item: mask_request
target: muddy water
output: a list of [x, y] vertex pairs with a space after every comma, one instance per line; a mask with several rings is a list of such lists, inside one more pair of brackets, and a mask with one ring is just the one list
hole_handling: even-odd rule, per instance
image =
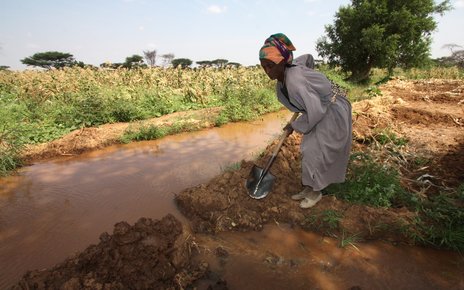
[[85, 249], [89, 244], [98, 242], [99, 233], [111, 231], [115, 223], [123, 220], [133, 223], [141, 217], [160, 218], [171, 212], [182, 221], [183, 217], [177, 210], [173, 201], [173, 195], [181, 190], [207, 181], [241, 159], [250, 159], [279, 134], [284, 123], [291, 115], [284, 111], [279, 113], [268, 115], [258, 121], [247, 123], [228, 124], [220, 128], [172, 136], [156, 141], [149, 141], [111, 147], [79, 156], [39, 163], [21, 170], [17, 176], [0, 179], [0, 290], [19, 279], [25, 271], [52, 266], [75, 252]]
[[[230, 165], [243, 159], [250, 159], [276, 137], [286, 119], [291, 116], [287, 113], [267, 115], [263, 120], [250, 123], [230, 124], [220, 128], [168, 137], [158, 141], [141, 142], [123, 146], [116, 146], [75, 157], [44, 162], [22, 169], [17, 176], [0, 179], [0, 289], [6, 288], [20, 278], [25, 271], [53, 266], [75, 252], [84, 250], [90, 243], [97, 243], [99, 234], [105, 231], [111, 231], [116, 222], [124, 220], [132, 224], [142, 216], [158, 219], [170, 212], [185, 222], [173, 203], [173, 195], [183, 189], [208, 181]], [[199, 236], [200, 251], [211, 264], [213, 271], [226, 279], [230, 289], [344, 289], [357, 285], [365, 289], [464, 289], [462, 270], [464, 266], [463, 260], [454, 253], [427, 249], [393, 246], [381, 243], [373, 243], [339, 248], [335, 240], [288, 228], [282, 225], [269, 225], [260, 233], [226, 233], [215, 236]], [[217, 247], [224, 247], [228, 256], [218, 259], [214, 252]]]
[[264, 227], [263, 232], [232, 233], [228, 232], [213, 236], [198, 236], [201, 246], [198, 250], [206, 256], [213, 272], [224, 279], [230, 289], [265, 289], [269, 290], [294, 289], [322, 289], [326, 290], [351, 289], [428, 289], [432, 290], [443, 289], [464, 289], [464, 259], [456, 253], [426, 248], [402, 246], [397, 246], [384, 242], [354, 243], [341, 247], [339, 240], [296, 229], [280, 224], [272, 224]]

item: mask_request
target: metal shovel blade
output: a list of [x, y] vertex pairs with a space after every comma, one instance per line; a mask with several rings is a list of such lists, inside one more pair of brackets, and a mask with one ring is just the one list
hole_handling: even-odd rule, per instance
[[262, 179], [261, 176], [264, 170], [258, 166], [254, 165], [246, 182], [246, 187], [248, 191], [249, 196], [255, 199], [260, 199], [266, 197], [272, 189], [273, 184], [276, 177], [274, 176], [268, 171]]

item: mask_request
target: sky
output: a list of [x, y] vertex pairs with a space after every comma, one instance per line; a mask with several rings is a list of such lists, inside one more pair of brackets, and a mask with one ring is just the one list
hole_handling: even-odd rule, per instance
[[[333, 24], [335, 14], [340, 7], [350, 4], [351, 0], [222, 0], [22, 0], [0, 0], [0, 65], [5, 65], [14, 70], [22, 70], [28, 68], [19, 61], [38, 52], [53, 51], [71, 53], [76, 60], [97, 66], [105, 62], [124, 62], [126, 57], [136, 54], [143, 56], [143, 51], [156, 50], [158, 56], [171, 53], [177, 58], [187, 58], [193, 61], [212, 60], [220, 58], [246, 65], [254, 65], [259, 63], [258, 52], [265, 39], [272, 34], [281, 32], [286, 34], [296, 47], [295, 56], [311, 52], [317, 59], [316, 41], [325, 34], [324, 25]], [[455, 44], [464, 47], [464, 0], [450, 0], [454, 9], [443, 16], [435, 16], [437, 23], [437, 30], [432, 34], [433, 40], [431, 53], [434, 58], [451, 55], [450, 50], [442, 47], [447, 44]], [[162, 64], [159, 56], [156, 64]]]

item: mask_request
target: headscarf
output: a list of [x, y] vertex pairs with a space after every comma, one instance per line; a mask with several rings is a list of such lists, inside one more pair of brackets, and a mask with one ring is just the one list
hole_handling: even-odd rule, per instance
[[262, 47], [259, 52], [259, 59], [267, 59], [277, 64], [283, 60], [287, 63], [291, 63], [293, 59], [293, 55], [292, 51], [296, 50], [292, 43], [285, 34], [281, 33], [277, 33], [272, 35], [266, 39]]

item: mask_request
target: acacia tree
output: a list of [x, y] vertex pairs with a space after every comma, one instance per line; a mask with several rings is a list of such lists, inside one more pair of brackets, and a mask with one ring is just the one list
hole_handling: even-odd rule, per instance
[[225, 67], [228, 62], [228, 60], [226, 59], [216, 59], [212, 61], [212, 64], [215, 66], [220, 68]]
[[74, 59], [73, 55], [69, 53], [65, 53], [54, 51], [46, 51], [48, 52], [35, 53], [33, 56], [22, 59], [21, 62], [26, 65], [31, 66], [41, 67], [47, 69], [56, 68], [60, 68], [74, 66], [84, 66], [83, 62], [78, 62]]
[[144, 57], [146, 61], [150, 67], [154, 67], [156, 62], [157, 51], [155, 50], [151, 50], [153, 51], [143, 51], [144, 55]]
[[208, 67], [212, 65], [212, 61], [206, 60], [202, 61], [197, 61], [196, 64], [197, 64], [201, 67]]
[[444, 57], [439, 58], [435, 60], [438, 65], [447, 67], [456, 66], [460, 68], [464, 68], [464, 50], [458, 48], [462, 48], [462, 46], [454, 44], [447, 44], [442, 47], [442, 48], [446, 48], [450, 50], [451, 54], [450, 56]]
[[190, 67], [191, 63], [192, 65], [192, 60], [185, 58], [180, 58], [176, 59], [173, 59], [172, 62], [173, 67], [175, 68], [179, 67], [184, 68]]
[[174, 58], [175, 57], [174, 54], [171, 53], [160, 55], [163, 60], [163, 65], [165, 66], [169, 66]]
[[131, 55], [133, 56], [126, 57], [125, 61], [122, 66], [129, 69], [136, 68], [146, 67], [146, 64], [144, 64], [143, 57], [139, 55]]
[[343, 6], [336, 12], [334, 24], [325, 26], [326, 35], [321, 37], [317, 42], [317, 48], [318, 54], [327, 60], [330, 65], [340, 66], [343, 71], [351, 73], [350, 79], [354, 81], [362, 81], [368, 79], [370, 70], [374, 67], [387, 68], [391, 75], [393, 68], [400, 66], [407, 68], [423, 65], [429, 58], [430, 53], [431, 33], [436, 29], [436, 23], [432, 16], [436, 13], [442, 15], [451, 8], [448, 0], [437, 4], [432, 0], [352, 0], [351, 5]]

